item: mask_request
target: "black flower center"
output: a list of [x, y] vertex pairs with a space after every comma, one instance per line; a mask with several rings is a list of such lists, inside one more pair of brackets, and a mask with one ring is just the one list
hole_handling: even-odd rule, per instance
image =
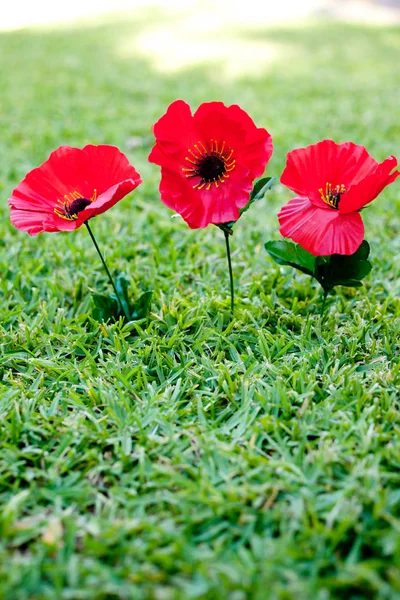
[[225, 172], [225, 163], [220, 157], [211, 155], [212, 156], [206, 156], [200, 163], [198, 167], [198, 175], [207, 183], [215, 181], [219, 179]]
[[187, 178], [200, 178], [192, 188], [200, 190], [205, 186], [208, 191], [213, 184], [218, 188], [220, 183], [224, 183], [229, 177], [230, 171], [234, 170], [236, 165], [236, 160], [234, 157], [234, 151], [225, 141], [219, 142], [215, 138], [204, 143], [199, 141], [193, 145], [193, 147], [188, 149], [188, 156], [184, 159], [187, 161], [182, 170]]
[[84, 210], [91, 202], [91, 201], [85, 198], [81, 197], [73, 201], [70, 205], [66, 205], [65, 207], [65, 211], [68, 217], [73, 217], [75, 216]]

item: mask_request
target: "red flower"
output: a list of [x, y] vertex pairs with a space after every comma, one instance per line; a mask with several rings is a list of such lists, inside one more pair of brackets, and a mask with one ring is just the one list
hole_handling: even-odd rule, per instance
[[336, 254], [349, 255], [354, 253], [363, 241], [364, 227], [359, 211], [378, 196], [381, 191], [398, 177], [399, 171], [391, 172], [397, 165], [396, 157], [391, 156], [381, 163], [373, 159], [363, 146], [349, 142], [337, 144], [331, 140], [326, 140], [288, 153], [286, 167], [281, 177], [281, 182], [299, 195], [287, 203], [278, 214], [281, 234], [293, 240], [315, 256]]
[[14, 190], [8, 202], [11, 208], [11, 221], [19, 229], [27, 231], [31, 236], [44, 231], [51, 232], [76, 229], [90, 218], [106, 211], [134, 189], [141, 183], [141, 178], [125, 156], [116, 147], [107, 145], [88, 145], [81, 149], [62, 146], [52, 153], [47, 161], [27, 174], [25, 178]]
[[156, 138], [156, 143], [149, 156], [149, 161], [162, 166], [160, 192], [163, 203], [180, 214], [191, 228], [202, 228], [211, 223], [218, 224], [238, 220], [241, 209], [248, 203], [254, 179], [262, 175], [273, 151], [271, 136], [265, 129], [257, 128], [246, 112], [236, 105], [227, 107], [221, 102], [203, 103], [193, 115], [188, 104], [181, 100], [177, 100], [170, 105], [167, 111], [154, 126], [153, 130]]

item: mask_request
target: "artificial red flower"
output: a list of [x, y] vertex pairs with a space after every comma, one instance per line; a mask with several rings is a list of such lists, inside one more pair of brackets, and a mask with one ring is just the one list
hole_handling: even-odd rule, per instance
[[156, 143], [149, 156], [149, 161], [162, 166], [160, 192], [163, 203], [180, 214], [191, 228], [202, 228], [211, 223], [219, 224], [237, 220], [241, 210], [248, 202], [254, 179], [262, 175], [273, 151], [272, 138], [266, 129], [256, 127], [250, 116], [237, 105], [227, 107], [221, 102], [202, 103], [193, 116], [188, 104], [181, 100], [177, 100], [170, 105], [167, 111], [154, 126], [153, 130], [156, 138]]
[[315, 256], [336, 254], [351, 255], [357, 250], [364, 238], [364, 225], [359, 211], [378, 196], [381, 191], [398, 177], [399, 171], [392, 172], [397, 165], [396, 157], [391, 156], [381, 163], [374, 160], [363, 146], [349, 142], [338, 144], [331, 140], [326, 140], [288, 153], [286, 167], [281, 177], [281, 182], [299, 195], [286, 204], [279, 213], [280, 231], [283, 236], [290, 238]]
[[89, 219], [106, 211], [139, 185], [142, 180], [127, 158], [116, 147], [107, 145], [88, 145], [81, 149], [62, 146], [52, 153], [47, 161], [27, 174], [25, 178], [14, 190], [8, 202], [11, 208], [11, 221], [19, 229], [27, 231], [32, 236], [44, 231], [51, 232], [76, 229]]

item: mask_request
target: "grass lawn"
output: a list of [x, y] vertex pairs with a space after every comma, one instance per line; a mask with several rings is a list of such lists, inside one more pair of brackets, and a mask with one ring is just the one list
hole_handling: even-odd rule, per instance
[[[400, 599], [400, 506], [399, 319], [400, 187], [394, 183], [364, 214], [374, 268], [359, 291], [342, 288], [329, 301], [326, 321], [320, 324], [318, 288], [307, 277], [272, 262], [262, 246], [270, 239], [279, 239], [276, 212], [292, 195], [279, 184], [236, 225], [232, 244], [238, 303], [233, 323], [229, 318], [228, 280], [223, 235], [215, 226], [192, 232], [181, 219], [174, 219], [158, 197], [159, 168], [146, 162], [153, 139], [150, 127], [174, 98], [185, 98], [194, 108], [201, 102], [216, 99], [240, 105], [273, 134], [275, 151], [266, 174], [281, 175], [287, 150], [329, 137], [363, 143], [377, 160], [400, 151], [400, 30], [395, 28], [367, 28], [336, 23], [314, 22], [304, 26], [227, 30], [218, 40], [231, 46], [232, 65], [250, 44], [254, 54], [248, 74], [232, 73], [223, 58], [168, 69], [140, 50], [139, 37], [169, 18], [144, 11], [132, 16], [74, 27], [0, 33], [0, 154], [0, 436], [0, 598], [6, 600], [45, 599], [265, 600]], [[42, 234], [34, 239], [10, 226], [6, 199], [26, 172], [46, 159], [52, 149], [63, 143], [80, 146], [90, 142], [117, 144], [143, 176], [144, 184], [105, 215], [93, 220], [92, 228], [112, 270], [127, 273], [134, 297], [148, 289], [155, 290], [151, 314], [147, 322], [100, 324], [92, 318], [90, 289], [109, 290], [109, 285], [85, 228], [69, 234]]]

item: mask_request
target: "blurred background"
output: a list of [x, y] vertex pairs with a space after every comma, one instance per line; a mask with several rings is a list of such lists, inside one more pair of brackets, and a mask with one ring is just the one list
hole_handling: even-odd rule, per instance
[[271, 0], [249, 0], [245, 2], [237, 0], [219, 0], [219, 2], [191, 0], [72, 0], [67, 3], [57, 3], [46, 0], [38, 0], [34, 3], [29, 0], [17, 0], [3, 10], [1, 28], [6, 29], [64, 21], [84, 16], [90, 16], [153, 6], [181, 12], [191, 11], [193, 18], [207, 19], [207, 15], [213, 14], [217, 19], [239, 24], [250, 23], [256, 18], [257, 22], [264, 25], [313, 16], [326, 16], [359, 22], [384, 23], [390, 24], [398, 19], [398, 11], [400, 0], [282, 0], [278, 2]]
[[135, 148], [147, 143], [143, 136], [150, 133], [150, 126], [172, 100], [182, 96], [195, 105], [202, 101], [217, 99], [241, 104], [285, 146], [311, 141], [308, 130], [321, 137], [350, 138], [363, 125], [362, 141], [368, 145], [377, 141], [374, 128], [378, 127], [385, 144], [392, 135], [395, 118], [390, 108], [398, 106], [400, 0], [245, 0], [158, 0], [71, 0], [64, 2], [17, 0], [1, 7], [0, 46], [2, 61], [1, 113], [2, 125], [11, 129], [17, 141], [20, 133], [26, 151], [63, 142], [108, 141]]

